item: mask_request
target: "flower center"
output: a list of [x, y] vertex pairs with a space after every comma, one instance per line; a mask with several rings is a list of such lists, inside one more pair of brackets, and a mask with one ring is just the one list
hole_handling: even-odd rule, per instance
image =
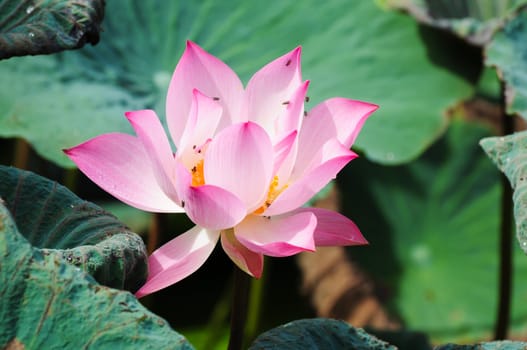
[[201, 159], [191, 170], [192, 176], [192, 180], [191, 184], [192, 186], [197, 187], [205, 184], [205, 182], [203, 170], [204, 159]]
[[279, 182], [278, 176], [274, 176], [273, 180], [271, 182], [267, 196], [267, 198], [262, 206], [255, 210], [253, 213], [258, 215], [264, 213], [265, 211], [272, 203], [288, 186], [287, 184], [283, 186], [280, 188], [278, 188]]

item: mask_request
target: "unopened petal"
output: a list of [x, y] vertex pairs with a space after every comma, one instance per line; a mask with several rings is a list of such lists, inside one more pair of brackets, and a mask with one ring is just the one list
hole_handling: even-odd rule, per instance
[[292, 51], [276, 59], [262, 68], [254, 74], [247, 85], [242, 113], [248, 116], [250, 121], [256, 122], [266, 129], [270, 135], [274, 135], [275, 130], [275, 121], [282, 115], [294, 93], [302, 83], [300, 63], [301, 48], [299, 47]]
[[297, 213], [307, 212], [315, 214], [317, 220], [317, 224], [314, 235], [315, 242], [316, 246], [348, 246], [369, 244], [363, 236], [356, 224], [344, 215], [336, 212], [321, 208], [300, 208], [294, 212]]
[[222, 109], [221, 105], [212, 99], [204, 95], [196, 89], [193, 93], [193, 101], [186, 126], [178, 146], [178, 156], [186, 165], [190, 167], [195, 164], [198, 159], [202, 159], [201, 148], [207, 141], [213, 138], [221, 118], [222, 113]]
[[160, 186], [166, 194], [176, 202], [179, 202], [175, 189], [173, 181], [175, 175], [174, 170], [175, 160], [166, 134], [155, 112], [151, 110], [142, 110], [127, 112], [126, 116], [133, 127], [138, 137], [141, 141], [147, 154], [155, 176]]
[[195, 43], [188, 41], [185, 51], [176, 68], [171, 80], [167, 95], [166, 106], [167, 120], [170, 132], [175, 143], [178, 144], [188, 117], [191, 106], [193, 90], [197, 89], [207, 96], [217, 99], [224, 109], [220, 128], [238, 120], [241, 102], [243, 98], [243, 86], [237, 75], [222, 61], [205, 51]]
[[313, 235], [316, 227], [316, 218], [314, 214], [305, 212], [287, 216], [266, 217], [251, 215], [234, 228], [235, 236], [241, 243], [252, 251], [264, 254], [270, 256], [281, 257], [293, 255], [303, 251], [315, 251], [315, 244]]
[[243, 271], [256, 278], [260, 278], [263, 270], [263, 255], [260, 253], [256, 253], [248, 249], [237, 240], [232, 229], [226, 230], [221, 233], [221, 243], [224, 250], [234, 263]]
[[146, 211], [159, 212], [183, 212], [183, 209], [167, 196], [158, 183], [149, 158], [145, 151], [143, 143], [136, 137], [130, 135], [118, 133], [111, 133], [98, 136], [77, 146], [64, 151], [76, 164], [84, 174], [103, 189], [127, 204]]
[[295, 130], [300, 130], [303, 122], [304, 112], [304, 104], [306, 97], [309, 81], [305, 81], [294, 91], [288, 102], [285, 106], [283, 113], [275, 122], [275, 127], [277, 131], [277, 136], [281, 137]]
[[[274, 157], [274, 161], [273, 174], [277, 174], [280, 178], [284, 178], [278, 174], [280, 169], [286, 167], [287, 176], [288, 177], [294, 163], [293, 156], [294, 149], [297, 139], [297, 131], [295, 130], [281, 140], [273, 146]], [[283, 163], [287, 160], [287, 164]]]
[[193, 99], [189, 116], [185, 129], [179, 144], [177, 148], [183, 148], [195, 145], [201, 145], [208, 139], [213, 137], [221, 117], [222, 107], [218, 102], [202, 93], [198, 90], [193, 90]]
[[220, 232], [208, 230], [198, 226], [196, 226], [190, 230], [170, 241], [152, 253], [148, 260], [149, 268], [149, 273], [147, 281], [134, 295], [139, 298], [169, 286], [178, 282], [191, 274], [201, 267], [212, 252], [217, 242]]
[[281, 162], [279, 167], [276, 167], [276, 161], [275, 164], [275, 173], [281, 181], [288, 181], [289, 178], [294, 168], [299, 150], [299, 141], [298, 130], [301, 130], [301, 126], [304, 115], [304, 100], [309, 82], [306, 82], [298, 88], [283, 114], [278, 120], [277, 127], [278, 135], [282, 135], [296, 131], [296, 136], [287, 154]]
[[233, 125], [223, 130], [210, 142], [205, 156], [204, 167], [205, 183], [221, 187], [234, 194], [244, 202], [249, 212], [258, 208], [264, 200], [271, 182], [273, 166], [273, 148], [270, 140], [264, 129], [258, 125], [250, 122]]

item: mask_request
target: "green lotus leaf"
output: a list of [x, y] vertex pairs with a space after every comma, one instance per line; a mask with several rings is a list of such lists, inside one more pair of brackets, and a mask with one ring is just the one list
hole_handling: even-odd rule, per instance
[[[445, 136], [416, 161], [404, 166], [382, 167], [359, 158], [340, 174], [338, 180], [344, 213], [355, 221], [370, 244], [360, 249], [350, 249], [348, 254], [378, 281], [381, 295], [394, 315], [400, 317], [408, 329], [427, 332], [433, 342], [469, 342], [491, 337], [496, 319], [498, 292], [499, 259], [498, 255], [500, 206], [501, 198], [499, 173], [478, 146], [478, 141], [490, 133], [483, 127], [455, 119]], [[515, 249], [514, 256], [514, 286], [512, 296], [511, 330], [523, 335], [527, 328], [527, 284], [521, 282], [527, 274], [527, 260], [520, 249]]]
[[319, 349], [354, 349], [358, 350], [379, 349], [393, 350], [397, 348], [382, 341], [367, 333], [363, 330], [359, 328], [355, 328], [344, 322], [338, 320], [318, 318], [319, 319], [309, 319], [297, 320], [270, 330], [258, 336], [249, 349], [251, 350], [274, 349], [292, 350], [295, 349], [314, 350]]
[[29, 0], [2, 0], [0, 4], [0, 59], [15, 56], [47, 54], [64, 50], [80, 48], [86, 43], [96, 44], [99, 39], [99, 32], [104, 13], [104, 0], [85, 0], [81, 1], [67, 0], [45, 0], [41, 1]]
[[500, 78], [505, 82], [505, 92], [507, 113], [512, 114], [517, 113], [525, 119], [527, 119], [527, 76], [525, 73], [527, 70], [527, 38], [527, 7], [525, 7], [496, 34], [486, 49], [486, 64], [497, 68]]
[[[193, 349], [184, 337], [172, 330], [167, 322], [148, 311], [129, 293], [99, 285], [92, 277], [54, 254], [47, 254], [40, 249], [34, 247], [18, 232], [17, 225], [4, 205], [0, 203], [0, 349], [108, 349], [112, 348], [127, 349]], [[55, 225], [60, 225], [61, 221], [56, 221]]]
[[98, 45], [49, 57], [14, 58], [0, 65], [4, 93], [0, 95], [0, 136], [26, 138], [38, 153], [64, 167], [72, 167], [73, 163], [59, 151], [105, 132], [132, 132], [123, 115], [126, 110], [152, 108], [164, 119], [164, 100], [170, 78], [187, 40], [191, 39], [227, 63], [247, 82], [251, 75], [265, 64], [299, 45], [303, 45], [303, 75], [311, 80], [309, 109], [322, 100], [335, 96], [343, 96], [377, 103], [382, 107], [367, 123], [357, 142], [368, 158], [382, 163], [401, 163], [415, 158], [438, 138], [448, 124], [445, 110], [473, 92], [472, 83], [446, 69], [436, 62], [453, 60], [443, 41], [433, 39], [431, 45], [438, 53], [432, 62], [422, 40], [422, 33], [415, 22], [405, 15], [384, 11], [368, 1], [352, 2], [345, 0], [326, 2], [310, 0], [300, 2], [291, 0], [270, 3], [235, 0], [228, 3], [206, 0], [201, 2], [114, 0], [107, 3], [104, 23], [104, 32]]
[[443, 0], [439, 1], [421, 0], [378, 0], [384, 6], [403, 10], [415, 17], [417, 21], [444, 30], [451, 32], [470, 43], [479, 46], [483, 46], [491, 40], [493, 34], [498, 28], [504, 24], [507, 19], [514, 15], [514, 12], [523, 5], [527, 4], [527, 0]]
[[0, 166], [0, 197], [11, 212], [20, 232], [41, 255], [62, 258], [66, 261], [90, 274], [100, 283], [111, 287], [135, 291], [146, 281], [147, 269], [147, 259], [145, 246], [140, 237], [132, 232], [112, 215], [92, 203], [80, 199], [63, 186], [35, 174], [10, 167]]
[[484, 138], [480, 143], [489, 156], [498, 167], [508, 178], [514, 191], [513, 195], [514, 209], [514, 213], [516, 225], [516, 234], [521, 248], [527, 254], [527, 177], [527, 131], [517, 133], [503, 137], [494, 137]]

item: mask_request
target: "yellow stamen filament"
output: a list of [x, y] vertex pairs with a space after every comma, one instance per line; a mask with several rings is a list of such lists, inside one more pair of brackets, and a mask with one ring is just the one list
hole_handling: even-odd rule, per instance
[[285, 185], [280, 188], [278, 188], [279, 182], [278, 176], [274, 176], [274, 177], [269, 187], [267, 198], [262, 206], [255, 210], [254, 213], [255, 214], [259, 215], [265, 212], [265, 211], [272, 203], [288, 186], [289, 185]]
[[195, 187], [197, 187], [205, 184], [203, 169], [204, 160], [202, 159], [191, 169], [192, 175], [192, 180], [191, 185]]

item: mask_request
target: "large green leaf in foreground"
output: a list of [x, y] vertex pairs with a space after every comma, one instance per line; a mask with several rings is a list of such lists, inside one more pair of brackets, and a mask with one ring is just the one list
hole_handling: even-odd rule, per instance
[[[427, 50], [422, 43], [423, 34], [413, 20], [401, 14], [383, 11], [369, 1], [338, 0], [327, 2], [315, 1], [248, 2], [239, 0], [227, 2], [208, 0], [202, 2], [115, 0], [108, 2], [103, 26], [105, 30], [98, 45], [73, 52], [66, 52], [54, 57], [27, 57], [1, 62], [0, 135], [6, 137], [18, 136], [26, 138], [40, 154], [63, 166], [74, 165], [59, 151], [104, 132], [131, 131], [122, 113], [130, 109], [154, 107], [160, 116], [164, 116], [164, 98], [171, 75], [188, 39], [193, 40], [228, 63], [246, 82], [255, 71], [268, 62], [299, 45], [303, 46], [303, 77], [311, 80], [309, 109], [322, 100], [334, 96], [343, 96], [377, 103], [382, 107], [368, 122], [358, 141], [358, 147], [363, 148], [368, 158], [384, 163], [401, 163], [416, 157], [440, 135], [447, 124], [445, 114], [448, 107], [471, 94], [472, 88], [467, 81], [430, 61]], [[436, 37], [427, 48], [436, 52], [435, 62], [458, 62], [446, 48], [446, 44]]]
[[507, 23], [504, 28], [497, 32], [489, 45], [486, 49], [486, 64], [497, 68], [501, 78], [505, 84], [506, 104], [508, 114], [517, 113], [527, 120], [527, 14], [527, 5], [518, 15]]
[[480, 143], [483, 148], [498, 167], [508, 178], [514, 191], [513, 197], [514, 205], [514, 213], [516, 225], [516, 234], [521, 248], [527, 255], [527, 152], [527, 131], [517, 133], [503, 137], [491, 137], [483, 139]]
[[85, 0], [81, 1], [65, 0], [44, 0], [40, 1], [28, 0], [2, 0], [0, 4], [0, 59], [14, 56], [44, 54], [81, 47], [87, 42], [94, 44], [99, 40], [99, 32], [104, 13], [104, 0]]
[[317, 318], [319, 319], [309, 319], [297, 320], [292, 322], [270, 330], [260, 335], [248, 349], [253, 350], [277, 349], [286, 350], [290, 350], [301, 349], [306, 350], [329, 349], [351, 349], [360, 350], [377, 349], [394, 350], [397, 348], [368, 334], [364, 330], [352, 327], [345, 322], [331, 319]]
[[0, 348], [7, 349], [192, 349], [189, 343], [180, 335], [172, 330], [167, 323], [144, 308], [131, 294], [99, 285], [88, 275], [54, 255], [46, 255], [33, 247], [29, 243], [18, 231], [15, 222], [6, 207], [0, 203]]
[[147, 273], [146, 250], [141, 238], [110, 214], [94, 204], [80, 199], [63, 186], [27, 171], [23, 171], [10, 167], [0, 166], [0, 197], [11, 212], [21, 234], [43, 255], [62, 258], [90, 274], [100, 283], [111, 287], [135, 291], [145, 282]]
[[[400, 316], [408, 328], [428, 332], [434, 342], [467, 342], [491, 337], [497, 308], [498, 258], [500, 197], [499, 173], [478, 146], [478, 141], [489, 133], [480, 127], [455, 120], [445, 137], [416, 161], [408, 165], [388, 168], [374, 165], [362, 159], [355, 160], [349, 168], [342, 173], [339, 181], [345, 213], [354, 219], [370, 243], [367, 247], [350, 250], [350, 255], [383, 284], [381, 289], [394, 313]], [[527, 284], [523, 283], [527, 272], [527, 260], [520, 249], [515, 249], [513, 304], [511, 319], [513, 332], [527, 332]]]
[[[350, 349], [359, 350], [382, 349], [388, 350], [399, 349], [416, 349], [423, 350], [432, 349], [425, 338], [419, 342], [396, 344], [398, 347], [385, 342], [359, 328], [355, 328], [342, 321], [331, 319], [318, 318], [314, 319], [300, 319], [272, 329], [260, 335], [248, 349], [253, 350], [289, 350]], [[435, 350], [524, 350], [527, 344], [523, 342], [503, 341], [483, 342], [472, 345], [462, 345], [450, 344], [434, 347]], [[409, 335], [405, 331], [397, 332], [391, 332], [393, 338], [404, 339]]]

